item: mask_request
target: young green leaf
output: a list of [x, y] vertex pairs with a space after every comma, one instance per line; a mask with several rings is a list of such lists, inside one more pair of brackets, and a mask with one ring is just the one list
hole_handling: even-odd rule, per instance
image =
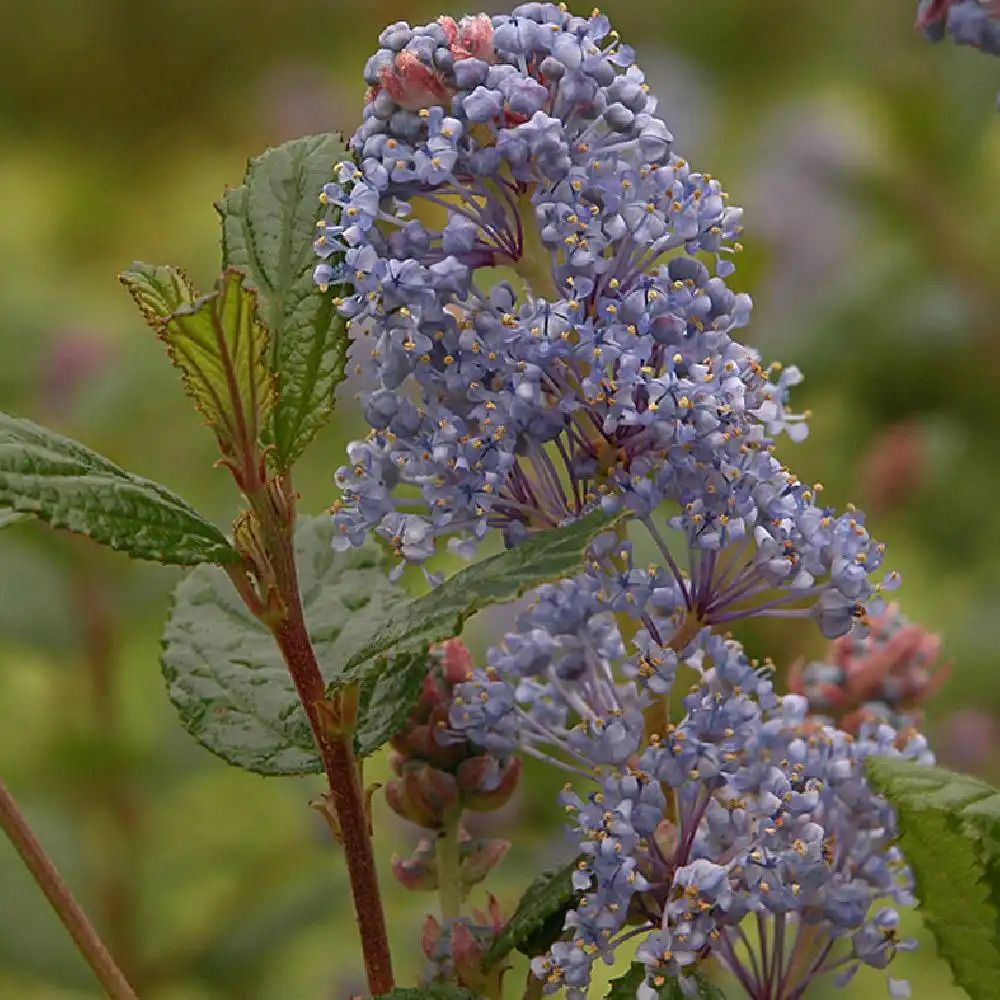
[[[244, 607], [226, 573], [213, 567], [199, 567], [178, 586], [162, 643], [161, 665], [172, 701], [186, 730], [209, 749], [235, 766], [268, 775], [297, 775], [322, 771], [310, 728], [282, 657], [269, 630]], [[300, 518], [294, 539], [300, 587], [307, 626], [325, 679], [333, 682], [349, 654], [363, 642], [372, 622], [390, 613], [406, 596], [388, 582], [379, 552], [373, 546], [337, 554], [331, 549], [332, 525], [328, 517]], [[376, 704], [386, 707], [388, 693], [383, 690]]]
[[545, 952], [562, 933], [566, 913], [571, 907], [577, 895], [572, 884], [572, 876], [577, 867], [578, 859], [574, 859], [562, 868], [542, 873], [532, 882], [519, 901], [514, 913], [492, 942], [483, 960], [483, 967], [488, 969], [503, 961], [510, 952], [516, 949], [531, 957]]
[[326, 134], [291, 140], [249, 161], [244, 185], [227, 191], [217, 206], [222, 219], [224, 264], [246, 270], [249, 286], [257, 289], [262, 317], [273, 337], [271, 367], [277, 374], [279, 395], [268, 436], [275, 446], [275, 459], [280, 468], [288, 468], [333, 413], [335, 388], [344, 377], [348, 342], [344, 321], [333, 304], [333, 292], [321, 293], [314, 284], [316, 226], [325, 210], [319, 199], [324, 185], [332, 179], [335, 164], [349, 156], [341, 136]]
[[217, 290], [175, 310], [160, 324], [159, 332], [173, 361], [180, 370], [189, 394], [218, 438], [225, 454], [252, 455], [274, 402], [273, 380], [268, 365], [268, 331], [258, 322], [255, 293], [243, 286], [244, 274], [230, 268], [222, 275]]
[[976, 779], [942, 769], [896, 759], [874, 757], [868, 759], [867, 772], [872, 785], [887, 796], [897, 812], [902, 852], [913, 870], [923, 918], [936, 940], [940, 955], [949, 963], [956, 982], [975, 1000], [995, 998], [1000, 971], [1000, 791]]
[[0, 508], [37, 517], [56, 527], [87, 535], [94, 540], [133, 557], [180, 565], [236, 562], [240, 558], [219, 530], [166, 487], [129, 473], [78, 442], [68, 439], [28, 420], [0, 413]]
[[355, 749], [359, 756], [370, 756], [400, 730], [420, 696], [428, 670], [428, 648], [425, 644], [412, 652], [402, 652], [385, 661], [361, 682], [358, 723], [355, 735]]
[[534, 535], [517, 547], [488, 558], [461, 571], [427, 594], [406, 604], [397, 613], [374, 629], [373, 639], [346, 664], [345, 680], [356, 678], [365, 672], [368, 661], [402, 643], [433, 643], [459, 635], [467, 619], [486, 606], [515, 600], [528, 590], [545, 582], [565, 577], [580, 569], [590, 543], [596, 535], [612, 526], [614, 521], [598, 511], [568, 525]]
[[119, 279], [132, 296], [149, 326], [155, 331], [177, 310], [192, 303], [198, 295], [184, 273], [180, 269], [164, 265], [152, 265], [136, 260], [131, 267], [120, 274]]

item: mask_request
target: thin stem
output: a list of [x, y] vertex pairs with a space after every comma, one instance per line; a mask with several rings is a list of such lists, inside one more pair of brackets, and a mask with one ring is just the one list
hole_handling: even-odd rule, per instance
[[309, 719], [315, 739], [323, 760], [347, 865], [369, 987], [374, 997], [390, 992], [394, 987], [391, 959], [364, 794], [353, 753], [352, 736], [332, 738], [326, 732], [317, 707], [326, 700], [325, 687], [305, 625], [296, 591], [294, 606], [288, 602], [289, 595], [284, 595], [290, 616], [276, 627], [275, 635]]
[[36, 837], [4, 783], [0, 779], [0, 823], [29, 870], [111, 1000], [137, 1000], [135, 993]]
[[437, 855], [439, 890], [439, 898], [442, 917], [445, 922], [454, 921], [460, 916], [462, 892], [460, 864], [459, 815], [455, 815], [447, 819], [445, 828], [439, 832], [437, 839]]
[[665, 540], [657, 529], [651, 517], [647, 515], [641, 519], [655, 544], [667, 562], [669, 568], [680, 588], [686, 606], [689, 611], [693, 608], [692, 600], [689, 594], [685, 579], [674, 559]]
[[542, 1000], [544, 993], [544, 981], [535, 976], [529, 967], [527, 974], [524, 992], [523, 991], [522, 1000]]

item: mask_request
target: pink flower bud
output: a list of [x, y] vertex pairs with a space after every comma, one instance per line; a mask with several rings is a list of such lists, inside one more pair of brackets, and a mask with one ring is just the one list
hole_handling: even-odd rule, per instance
[[402, 774], [386, 783], [386, 798], [389, 805], [397, 814], [426, 829], [439, 829], [443, 827], [447, 816], [459, 809], [459, 791], [453, 776], [421, 762], [409, 761], [403, 767]]
[[459, 767], [457, 777], [458, 786], [462, 792], [462, 803], [464, 808], [475, 811], [485, 812], [497, 810], [508, 802], [519, 784], [523, 766], [521, 758], [515, 757], [510, 758], [502, 764], [498, 764], [495, 758], [483, 756], [464, 761]]
[[451, 51], [456, 60], [473, 57], [489, 62], [495, 61], [495, 51], [493, 45], [493, 27], [489, 16], [485, 14], [464, 17], [456, 24], [453, 18], [446, 16], [440, 17], [438, 22], [444, 31]]
[[471, 988], [477, 987], [482, 978], [481, 968], [484, 950], [482, 945], [466, 922], [460, 919], [450, 926], [452, 959], [459, 983]]
[[883, 719], [901, 729], [918, 724], [922, 715], [918, 707], [937, 692], [948, 676], [951, 665], [937, 663], [940, 653], [940, 637], [906, 620], [895, 604], [871, 622], [869, 633], [861, 639], [851, 632], [831, 642], [825, 662], [793, 665], [788, 680], [790, 691], [808, 698], [813, 714], [832, 719], [846, 731], [856, 735], [865, 721]]
[[450, 106], [451, 96], [441, 77], [425, 66], [413, 52], [404, 51], [397, 54], [393, 65], [382, 69], [379, 75], [379, 87], [387, 92], [399, 106], [407, 110], [415, 111], [441, 105]]
[[439, 951], [442, 935], [442, 930], [440, 924], [432, 915], [428, 915], [425, 919], [422, 929], [421, 942], [422, 951], [429, 961], [434, 961], [439, 958]]
[[456, 638], [445, 641], [438, 647], [440, 652], [443, 679], [449, 690], [455, 685], [469, 680], [473, 674], [474, 664], [471, 653], [462, 640]]
[[923, 29], [936, 22], [944, 19], [947, 15], [948, 8], [951, 7], [957, 0], [932, 0], [932, 2], [922, 7], [918, 12], [916, 23], [916, 28]]
[[508, 841], [496, 839], [470, 840], [461, 843], [460, 877], [464, 886], [471, 887], [483, 881], [492, 869], [502, 861], [511, 846]]
[[396, 854], [392, 856], [391, 863], [392, 870], [398, 881], [412, 891], [436, 891], [439, 884], [439, 876], [434, 841], [424, 838], [408, 859]]

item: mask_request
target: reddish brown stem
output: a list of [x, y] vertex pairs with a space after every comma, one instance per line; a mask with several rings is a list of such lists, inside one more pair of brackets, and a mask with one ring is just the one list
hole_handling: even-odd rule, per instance
[[246, 594], [246, 584], [235, 574], [234, 581], [249, 606], [273, 632], [308, 718], [326, 773], [338, 834], [344, 849], [369, 987], [375, 997], [392, 991], [394, 984], [389, 945], [374, 858], [369, 819], [360, 772], [353, 751], [353, 727], [333, 725], [351, 714], [344, 694], [328, 700], [325, 685], [306, 626], [299, 589], [294, 547], [295, 495], [288, 471], [262, 488], [247, 494], [256, 518], [256, 529], [251, 522], [243, 526], [255, 552], [246, 553], [255, 567], [260, 595]]
[[0, 780], [0, 823], [90, 967], [112, 1000], [137, 1000], [135, 993], [43, 848], [35, 836], [6, 786]]
[[284, 594], [289, 609], [287, 618], [275, 628], [276, 638], [306, 711], [323, 760], [344, 849], [363, 951], [369, 987], [374, 997], [390, 992], [394, 985], [389, 946], [362, 785], [354, 757], [351, 737], [335, 737], [327, 733], [317, 707], [326, 700], [325, 687], [305, 625], [296, 593], [294, 605]]

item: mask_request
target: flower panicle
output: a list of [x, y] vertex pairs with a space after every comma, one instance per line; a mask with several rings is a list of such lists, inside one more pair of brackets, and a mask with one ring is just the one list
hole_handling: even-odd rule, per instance
[[941, 638], [909, 620], [892, 603], [878, 616], [873, 618], [866, 634], [847, 634], [832, 641], [823, 661], [797, 662], [790, 671], [788, 680], [790, 690], [807, 698], [812, 712], [823, 721], [856, 735], [865, 723], [884, 721], [901, 731], [920, 727], [923, 722], [922, 706], [938, 692], [949, 676], [950, 664], [940, 662]]
[[[772, 666], [751, 661], [737, 642], [703, 628], [677, 652], [652, 639], [649, 627], [667, 627], [653, 615], [627, 651], [618, 629], [618, 615], [594, 594], [595, 579], [586, 575], [539, 589], [533, 606], [488, 657], [488, 665], [457, 689], [450, 725], [487, 745], [520, 750], [553, 762], [591, 785], [587, 793], [568, 783], [559, 801], [577, 835], [582, 858], [572, 880], [579, 900], [566, 919], [563, 937], [532, 966], [546, 993], [565, 988], [572, 999], [586, 996], [596, 960], [612, 961], [621, 943], [641, 933], [637, 958], [647, 966], [649, 991], [664, 977], [687, 979], [708, 955], [734, 973], [750, 996], [762, 995], [761, 968], [774, 967], [777, 933], [798, 951], [781, 998], [797, 997], [803, 984], [827, 973], [846, 981], [863, 963], [884, 969], [896, 953], [914, 946], [897, 933], [898, 908], [912, 904], [911, 876], [895, 844], [894, 811], [866, 783], [862, 762], [872, 753], [933, 762], [925, 740], [912, 729], [902, 733], [882, 722], [864, 721], [855, 736], [815, 720], [805, 697], [775, 693]], [[682, 671], [694, 681], [680, 699], [680, 721], [659, 720], [652, 709], [676, 688]], [[769, 929], [748, 957], [741, 928], [748, 917]], [[831, 954], [834, 941], [849, 940], [848, 952]]]
[[[719, 181], [680, 158], [633, 56], [600, 12], [582, 19], [553, 4], [527, 3], [507, 15], [446, 19], [413, 29], [402, 21], [385, 30], [365, 72], [370, 89], [363, 122], [351, 140], [358, 162], [344, 161], [322, 195], [334, 211], [318, 228], [316, 282], [348, 289], [336, 302], [358, 331], [362, 366], [373, 384], [363, 397], [369, 436], [352, 444], [336, 478], [343, 495], [334, 510], [337, 547], [361, 544], [374, 529], [404, 562], [427, 564], [445, 540], [450, 550], [469, 557], [489, 531], [501, 531], [507, 546], [601, 508], [648, 521], [664, 505], [679, 539], [657, 542], [685, 605], [709, 626], [756, 614], [783, 617], [813, 614], [827, 635], [844, 633], [876, 597], [883, 548], [868, 535], [861, 512], [837, 513], [821, 503], [820, 486], [801, 484], [773, 454], [775, 436], [805, 437], [808, 424], [789, 408], [789, 393], [802, 377], [797, 368], [763, 364], [758, 353], [734, 338], [750, 319], [751, 299], [726, 285], [742, 229], [742, 211], [730, 205]], [[500, 265], [517, 279], [499, 281]]]

